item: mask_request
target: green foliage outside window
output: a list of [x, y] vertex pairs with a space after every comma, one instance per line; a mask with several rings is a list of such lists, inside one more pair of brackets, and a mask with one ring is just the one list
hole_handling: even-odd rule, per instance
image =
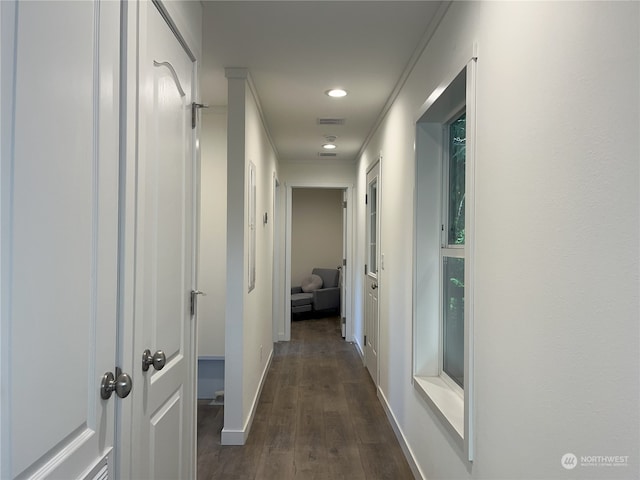
[[464, 258], [444, 257], [444, 264], [444, 317], [443, 367], [443, 371], [462, 388], [464, 388], [464, 265]]
[[[443, 293], [443, 371], [455, 382], [464, 389], [464, 258], [444, 257], [443, 267], [444, 276]], [[447, 246], [463, 246], [465, 242], [465, 170], [466, 148], [466, 114], [463, 114], [449, 125], [449, 138], [448, 203], [447, 207], [448, 233]]]
[[466, 113], [450, 124], [449, 131], [449, 190], [448, 223], [449, 228], [448, 237], [448, 245], [464, 245], [465, 241], [465, 179], [466, 137]]

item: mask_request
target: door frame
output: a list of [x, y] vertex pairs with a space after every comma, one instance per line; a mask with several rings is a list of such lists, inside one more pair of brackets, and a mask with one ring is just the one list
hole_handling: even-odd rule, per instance
[[285, 304], [283, 300], [282, 290], [281, 259], [281, 218], [280, 209], [282, 193], [281, 185], [275, 170], [272, 175], [272, 211], [273, 251], [272, 280], [273, 289], [272, 294], [272, 337], [274, 343], [279, 341], [278, 328], [278, 320], [284, 316], [284, 308]]
[[[278, 341], [290, 341], [291, 337], [291, 249], [292, 219], [292, 192], [294, 188], [311, 188], [345, 190], [347, 199], [346, 214], [347, 218], [346, 247], [347, 275], [342, 276], [345, 283], [345, 316], [346, 334], [345, 341], [353, 342], [352, 290], [353, 278], [352, 258], [353, 236], [353, 194], [354, 184], [346, 182], [297, 182], [286, 183], [285, 246], [285, 256], [284, 313], [284, 324], [277, 325]], [[275, 317], [274, 322], [279, 320]]]
[[347, 207], [349, 204], [347, 196], [347, 191], [345, 188], [342, 192], [342, 200], [343, 204], [342, 215], [342, 226], [343, 230], [342, 249], [342, 255], [343, 261], [340, 267], [339, 285], [340, 291], [340, 318], [341, 334], [343, 338], [346, 338], [346, 301], [347, 297], [346, 292], [346, 282], [345, 277], [350, 271], [347, 264], [347, 232], [348, 228], [347, 215]]
[[[121, 105], [120, 184], [119, 198], [120, 202], [118, 277], [117, 362], [127, 372], [131, 372], [134, 390], [144, 381], [140, 373], [140, 352], [135, 352], [136, 311], [136, 258], [137, 226], [138, 138], [138, 83], [139, 45], [146, 28], [141, 21], [145, 19], [149, 8], [157, 8], [171, 30], [192, 61], [193, 67], [193, 100], [197, 102], [200, 97], [200, 89], [198, 79], [200, 46], [187, 30], [189, 25], [184, 23], [171, 3], [160, 0], [136, 1], [122, 3], [121, 28]], [[129, 478], [136, 458], [135, 452], [140, 447], [132, 443], [135, 407], [132, 401], [116, 403], [116, 450], [114, 470], [117, 478]], [[196, 477], [197, 459], [197, 324], [196, 315], [192, 320], [189, 338], [191, 355], [187, 360], [193, 411], [188, 462], [192, 478]], [[199, 143], [201, 122], [197, 122], [197, 126], [192, 132], [194, 170], [192, 192], [193, 197], [192, 222], [193, 233], [192, 256], [192, 289], [197, 290], [198, 220], [199, 211], [198, 190], [200, 171], [200, 152]]]

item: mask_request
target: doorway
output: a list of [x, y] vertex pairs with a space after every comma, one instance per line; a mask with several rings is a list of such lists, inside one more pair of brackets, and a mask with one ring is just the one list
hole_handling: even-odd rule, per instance
[[[294, 188], [292, 192], [292, 226], [291, 259], [290, 269], [292, 286], [301, 285], [303, 279], [309, 275], [314, 268], [341, 269], [343, 257], [343, 208], [342, 203], [343, 189]], [[322, 288], [328, 287], [324, 284]]]
[[[350, 263], [352, 236], [352, 212], [351, 207], [352, 185], [339, 183], [331, 184], [293, 184], [287, 185], [286, 200], [285, 274], [285, 310], [284, 321], [278, 327], [278, 341], [289, 341], [291, 337], [291, 287], [299, 285], [300, 276], [304, 273], [308, 276], [313, 268], [331, 268], [340, 269], [341, 296], [340, 316], [345, 340], [352, 341], [353, 337], [351, 321], [351, 300], [350, 296], [351, 280]], [[330, 260], [327, 256], [326, 265], [316, 264], [320, 259], [307, 264], [301, 258], [310, 247], [300, 246], [301, 236], [304, 243], [305, 234], [299, 235], [294, 230], [294, 203], [297, 199], [307, 204], [307, 212], [313, 211], [314, 199], [322, 198], [323, 194], [334, 199], [339, 213], [334, 215], [336, 243], [332, 244], [336, 253]], [[317, 245], [325, 234], [321, 231], [315, 235], [321, 238], [312, 239], [311, 245]], [[313, 219], [302, 220], [302, 230], [308, 225], [314, 223]], [[322, 221], [319, 216], [315, 223], [322, 227]], [[297, 242], [298, 248], [293, 247]]]

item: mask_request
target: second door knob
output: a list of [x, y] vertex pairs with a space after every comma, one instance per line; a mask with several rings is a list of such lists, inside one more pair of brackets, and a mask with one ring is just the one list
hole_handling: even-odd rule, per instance
[[166, 357], [163, 351], [158, 349], [153, 355], [149, 349], [145, 349], [142, 356], [142, 371], [148, 371], [150, 366], [153, 366], [155, 370], [161, 370], [165, 365], [166, 361]]

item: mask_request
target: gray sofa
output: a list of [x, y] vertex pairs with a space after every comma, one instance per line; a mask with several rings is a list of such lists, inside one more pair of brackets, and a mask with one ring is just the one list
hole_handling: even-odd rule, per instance
[[338, 269], [314, 268], [311, 274], [322, 278], [322, 284], [319, 288], [315, 288], [312, 279], [307, 279], [306, 285], [300, 286], [292, 287], [291, 292], [291, 314], [297, 314], [307, 312], [326, 311], [333, 310], [340, 311], [340, 288], [339, 283], [340, 277], [340, 273]]

